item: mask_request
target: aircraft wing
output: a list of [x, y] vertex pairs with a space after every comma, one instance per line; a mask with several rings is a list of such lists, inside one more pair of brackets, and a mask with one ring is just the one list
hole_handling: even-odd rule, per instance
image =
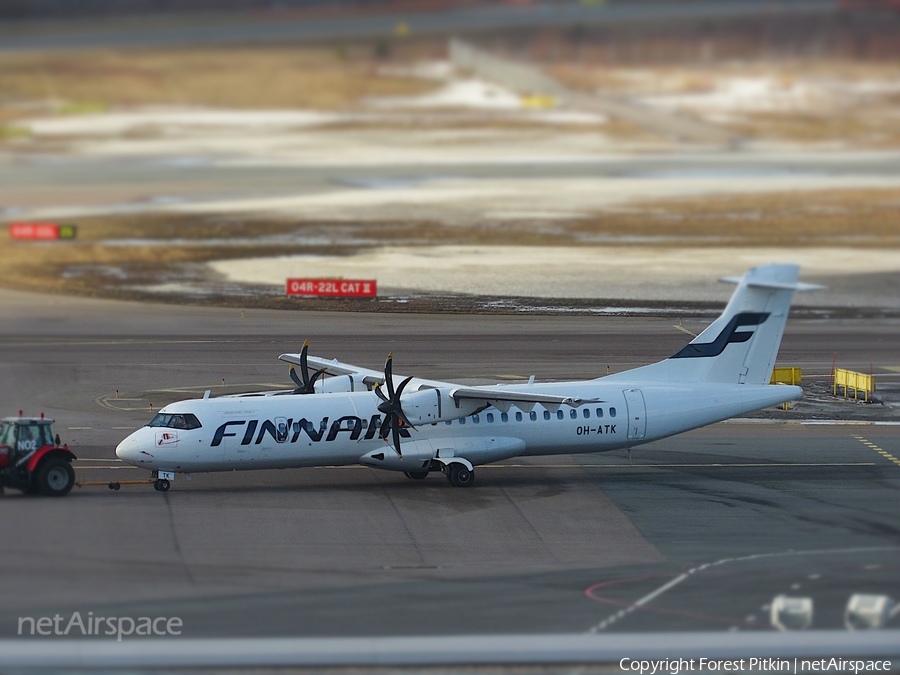
[[[517, 391], [501, 387], [466, 387], [446, 382], [414, 378], [408, 391], [423, 388], [437, 388], [449, 391], [451, 396], [458, 400], [482, 400], [487, 405], [495, 404], [498, 408], [509, 410], [510, 405], [529, 409], [535, 404], [541, 404], [551, 409], [556, 409], [560, 406], [565, 405], [576, 407], [584, 404], [602, 402], [597, 399], [585, 399], [574, 397]], [[384, 376], [383, 372], [340, 362], [336, 359], [330, 360], [318, 357], [308, 356], [307, 361], [310, 368], [316, 370], [325, 369], [327, 375], [344, 375], [355, 376], [369, 386], [384, 384]], [[279, 359], [296, 365], [300, 364], [300, 354], [282, 354]], [[395, 374], [395, 382], [399, 377]]]
[[[330, 360], [313, 356], [308, 356], [307, 361], [310, 368], [316, 370], [325, 369], [327, 375], [354, 375], [359, 376], [364, 383], [371, 386], [377, 383], [384, 384], [384, 373], [379, 371], [368, 369], [340, 362], [336, 359]], [[282, 354], [278, 358], [283, 361], [297, 365], [301, 363], [299, 354]]]

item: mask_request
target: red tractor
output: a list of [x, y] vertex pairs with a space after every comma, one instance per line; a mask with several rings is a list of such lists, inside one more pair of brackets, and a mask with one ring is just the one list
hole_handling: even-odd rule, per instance
[[0, 423], [0, 494], [3, 487], [15, 488], [28, 493], [38, 493], [50, 496], [65, 496], [75, 484], [75, 475], [71, 463], [77, 457], [65, 446], [60, 446], [59, 436], [53, 436], [52, 427], [53, 420], [45, 419], [42, 413], [40, 418], [21, 417], [4, 417]]

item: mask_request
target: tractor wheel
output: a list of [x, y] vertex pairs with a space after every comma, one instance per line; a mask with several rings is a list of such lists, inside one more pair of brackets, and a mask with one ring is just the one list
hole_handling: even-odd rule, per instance
[[69, 462], [63, 459], [49, 459], [41, 464], [38, 469], [36, 485], [41, 494], [48, 496], [64, 496], [71, 490], [75, 482], [75, 474]]

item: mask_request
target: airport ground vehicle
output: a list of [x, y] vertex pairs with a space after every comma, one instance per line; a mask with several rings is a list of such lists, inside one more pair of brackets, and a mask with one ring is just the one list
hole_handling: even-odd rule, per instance
[[71, 463], [77, 457], [65, 446], [61, 446], [59, 436], [54, 436], [52, 430], [53, 420], [44, 418], [22, 417], [20, 411], [20, 416], [3, 418], [0, 422], [0, 489], [8, 487], [34, 494], [38, 493], [49, 496], [65, 496], [75, 484], [75, 475]]

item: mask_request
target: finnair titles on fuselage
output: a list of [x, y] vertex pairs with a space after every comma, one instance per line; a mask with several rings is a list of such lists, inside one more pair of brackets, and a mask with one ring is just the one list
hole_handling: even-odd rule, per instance
[[390, 356], [383, 372], [309, 356], [306, 343], [299, 354], [284, 354], [279, 358], [290, 363], [296, 389], [189, 400], [169, 404], [146, 426], [122, 441], [115, 453], [127, 463], [153, 470], [156, 489], [167, 490], [176, 473], [357, 464], [402, 472], [412, 478], [424, 478], [432, 471], [442, 471], [453, 485], [465, 487], [474, 481], [474, 466], [523, 455], [583, 453], [628, 448], [800, 397], [800, 387], [768, 385], [794, 293], [819, 287], [798, 283], [798, 266], [775, 264], [751, 269], [739, 278], [727, 278], [738, 286], [722, 315], [681, 351], [664, 361], [613, 375], [582, 381], [470, 387], [439, 381], [393, 375]]

